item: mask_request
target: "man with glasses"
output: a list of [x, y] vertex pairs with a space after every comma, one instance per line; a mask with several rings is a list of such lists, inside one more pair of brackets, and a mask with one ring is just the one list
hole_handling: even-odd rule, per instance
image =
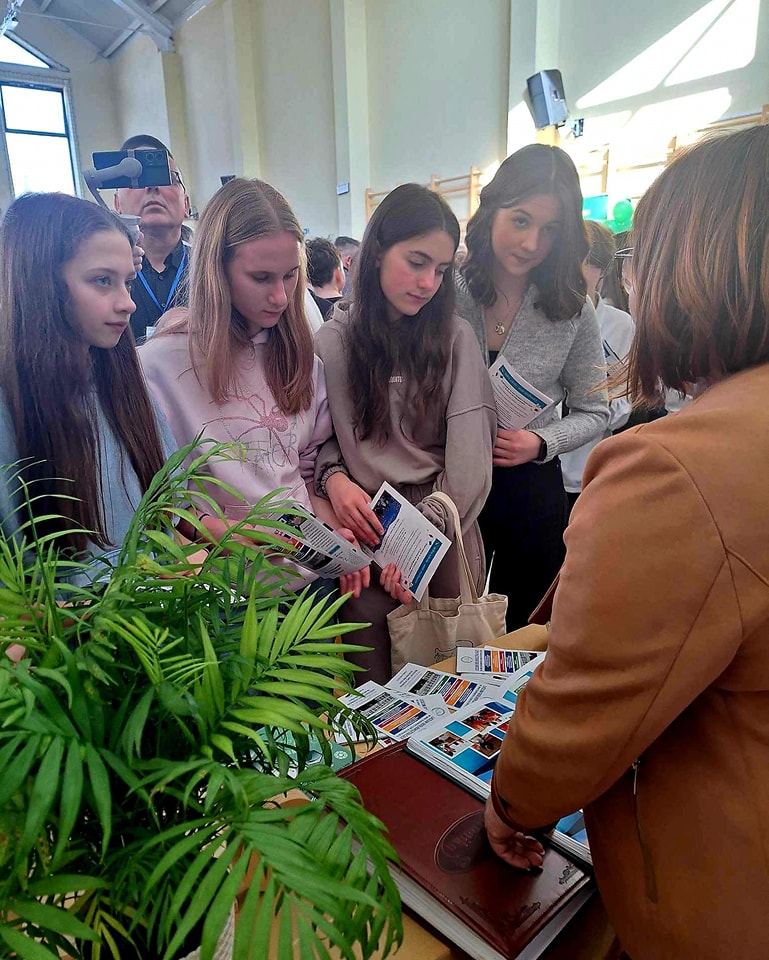
[[115, 191], [114, 204], [117, 213], [136, 215], [141, 218], [141, 230], [143, 235], [144, 261], [132, 288], [132, 296], [137, 308], [129, 321], [137, 342], [151, 335], [160, 316], [173, 306], [181, 305], [186, 301], [185, 291], [189, 260], [188, 244], [183, 240], [183, 223], [190, 213], [189, 199], [176, 162], [167, 147], [155, 137], [142, 134], [130, 138], [123, 143], [121, 150], [154, 149], [168, 153], [172, 185], [134, 189], [124, 188]]

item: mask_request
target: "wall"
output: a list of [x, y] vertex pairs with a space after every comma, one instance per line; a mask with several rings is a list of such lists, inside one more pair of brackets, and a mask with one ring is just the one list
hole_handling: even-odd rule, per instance
[[111, 149], [120, 142], [112, 84], [112, 69], [109, 62], [99, 57], [98, 53], [73, 35], [50, 20], [39, 17], [22, 17], [17, 33], [24, 40], [68, 68], [70, 72], [72, 103], [77, 144], [78, 161], [81, 170], [91, 166], [91, 154], [96, 151]]
[[[769, 99], [769, 2], [760, 0], [645, 0], [644, 6], [616, 4], [615, 0], [561, 0], [559, 64], [573, 115], [585, 116], [585, 135], [599, 140], [610, 138], [634, 152], [656, 145], [673, 135], [728, 116], [758, 112]], [[597, 55], [584, 55], [590, 49]]]
[[286, 195], [301, 224], [310, 235], [336, 235], [338, 224], [336, 192], [336, 164], [330, 16], [328, 2], [300, 0], [260, 0], [255, 25], [255, 52], [259, 82], [259, 109], [262, 177]]
[[139, 133], [151, 134], [165, 143], [169, 143], [169, 126], [164, 91], [161, 54], [149, 36], [140, 33], [122, 46], [110, 60], [119, 133], [118, 144], [129, 137]]
[[427, 181], [433, 172], [445, 177], [466, 173], [474, 163], [483, 168], [504, 156], [508, 98], [509, 0], [419, 0], [369, 0], [367, 5], [369, 106], [371, 149], [371, 187], [382, 190], [407, 180]]
[[184, 88], [186, 95], [190, 166], [190, 188], [193, 204], [200, 210], [213, 193], [220, 187], [220, 176], [238, 173], [234, 155], [231, 93], [229, 89], [226, 56], [228, 40], [225, 31], [225, 13], [230, 0], [217, 0], [175, 31], [176, 48], [182, 61]]

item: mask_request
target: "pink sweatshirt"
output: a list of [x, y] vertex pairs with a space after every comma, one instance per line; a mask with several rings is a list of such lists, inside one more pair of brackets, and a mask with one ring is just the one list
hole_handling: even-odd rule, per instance
[[[265, 330], [252, 339], [253, 350], [245, 351], [238, 365], [239, 395], [219, 405], [212, 401], [205, 383], [199, 381], [192, 369], [187, 338], [183, 333], [151, 338], [138, 351], [148, 386], [168, 420], [179, 446], [191, 443], [202, 430], [203, 438], [241, 445], [243, 452], [242, 459], [232, 460], [219, 459], [210, 463], [210, 474], [233, 487], [251, 504], [278, 488], [288, 488], [287, 494], [312, 510], [306, 484], [312, 481], [318, 448], [333, 434], [322, 362], [316, 356], [313, 370], [314, 396], [309, 410], [293, 415], [283, 415], [270, 391], [264, 373], [264, 351], [269, 332]], [[225, 511], [234, 501], [220, 488], [212, 485], [209, 492]]]

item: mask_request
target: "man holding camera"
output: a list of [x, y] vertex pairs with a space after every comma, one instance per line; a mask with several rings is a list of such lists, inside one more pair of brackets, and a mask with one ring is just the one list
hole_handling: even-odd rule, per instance
[[172, 307], [186, 303], [186, 280], [189, 267], [189, 248], [182, 235], [184, 221], [190, 214], [189, 199], [176, 162], [167, 147], [155, 137], [141, 134], [130, 138], [123, 143], [121, 150], [149, 149], [162, 151], [168, 155], [172, 185], [141, 188], [121, 188], [116, 191], [114, 201], [117, 213], [136, 215], [142, 219], [140, 225], [143, 236], [144, 261], [131, 290], [136, 309], [129, 322], [137, 342], [151, 335], [160, 316]]

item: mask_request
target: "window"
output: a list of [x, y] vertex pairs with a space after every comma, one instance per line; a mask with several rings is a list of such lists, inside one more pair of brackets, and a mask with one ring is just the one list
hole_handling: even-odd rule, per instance
[[63, 93], [61, 89], [28, 84], [0, 83], [0, 102], [14, 195], [35, 191], [60, 191], [72, 194], [76, 192], [67, 120]]
[[0, 62], [8, 63], [23, 66], [28, 66], [48, 69], [51, 65], [6, 35], [3, 35], [0, 39]]

